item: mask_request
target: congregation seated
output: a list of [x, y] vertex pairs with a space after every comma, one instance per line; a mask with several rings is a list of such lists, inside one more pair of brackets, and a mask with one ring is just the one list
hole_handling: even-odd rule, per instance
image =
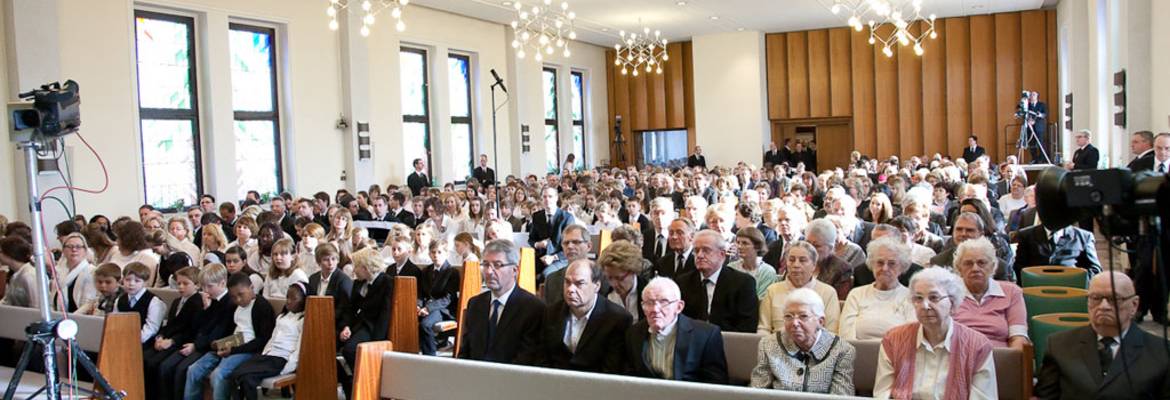
[[284, 309], [276, 319], [272, 334], [260, 352], [247, 358], [230, 373], [228, 380], [234, 389], [232, 398], [237, 399], [257, 400], [261, 381], [272, 376], [292, 373], [297, 369], [304, 319], [306, 298], [313, 293], [304, 282], [294, 282], [289, 287], [284, 297], [286, 301]]
[[[891, 328], [908, 323], [913, 322], [915, 317], [910, 290], [900, 282], [910, 264], [908, 247], [894, 236], [874, 236], [878, 237], [870, 242], [867, 251], [867, 268], [874, 277], [873, 283], [854, 288], [849, 294], [842, 308], [838, 333], [844, 339], [850, 340], [881, 339]], [[875, 235], [880, 231], [875, 228]]]
[[[871, 241], [884, 237], [890, 237], [902, 242], [905, 246], [903, 250], [908, 252], [907, 257], [904, 261], [909, 263], [898, 276], [897, 279], [902, 286], [908, 286], [910, 278], [913, 274], [923, 269], [922, 264], [917, 263], [918, 250], [924, 251], [933, 256], [933, 252], [924, 246], [914, 243], [910, 234], [914, 229], [903, 230], [897, 226], [911, 226], [916, 223], [904, 216], [899, 216], [892, 222], [899, 225], [879, 224], [874, 227], [871, 237]], [[853, 289], [873, 283], [875, 279], [874, 274], [871, 268], [866, 267], [855, 269], [853, 275]], [[872, 253], [867, 247], [866, 252], [867, 256]], [[867, 266], [869, 261], [867, 257]]]
[[571, 263], [562, 274], [563, 300], [548, 305], [541, 334], [544, 364], [548, 367], [588, 372], [623, 373], [627, 370], [625, 353], [620, 350], [624, 345], [626, 331], [631, 325], [632, 317], [623, 307], [600, 296], [602, 281], [602, 268], [589, 259], [580, 259]]
[[642, 292], [642, 305], [646, 318], [632, 325], [625, 335], [625, 349], [630, 365], [630, 375], [651, 378], [720, 384], [725, 384], [729, 381], [721, 331], [718, 326], [690, 318], [683, 314], [685, 304], [677, 284], [669, 278], [658, 277], [651, 280]]
[[[985, 237], [986, 227], [985, 222], [978, 214], [971, 212], [965, 212], [958, 215], [955, 220], [951, 237], [947, 241], [946, 247], [931, 259], [931, 266], [949, 268], [954, 265], [954, 258], [957, 247], [965, 241]], [[1013, 277], [1018, 273], [1007, 266], [1011, 265], [1003, 255], [1004, 250], [996, 246], [997, 260], [997, 269], [992, 279], [1014, 281]], [[1002, 247], [1008, 247], [1005, 243]]]
[[997, 347], [1008, 346], [1021, 349], [1029, 342], [1028, 335], [1027, 314], [1021, 289], [1013, 283], [1005, 281], [996, 281], [991, 278], [998, 267], [993, 244], [984, 237], [965, 241], [957, 247], [955, 252], [954, 269], [962, 279], [966, 289], [966, 293], [954, 316], [955, 321], [981, 333]]
[[692, 319], [703, 320], [718, 326], [724, 331], [750, 332], [757, 326], [759, 317], [758, 310], [759, 305], [754, 278], [746, 273], [726, 267], [727, 257], [727, 243], [719, 232], [712, 230], [703, 230], [696, 234], [694, 244], [696, 270], [682, 273], [674, 278], [680, 288], [682, 299], [685, 303], [684, 314]]
[[815, 278], [816, 270], [815, 264], [818, 256], [818, 251], [812, 245], [804, 241], [799, 241], [789, 244], [783, 255], [784, 262], [787, 267], [787, 274], [786, 279], [775, 283], [769, 287], [766, 294], [759, 302], [759, 314], [757, 332], [764, 334], [770, 334], [779, 330], [783, 327], [783, 306], [786, 296], [795, 289], [806, 288], [814, 290], [823, 300], [826, 310], [824, 327], [832, 332], [837, 332], [840, 314], [839, 303], [836, 290]]
[[[357, 251], [351, 255], [356, 280], [354, 281], [350, 298], [336, 326], [338, 339], [340, 343], [340, 352], [351, 371], [355, 364], [357, 345], [364, 342], [387, 339], [392, 306], [391, 301], [394, 292], [393, 279], [385, 273], [386, 266], [378, 252], [371, 248]], [[343, 387], [347, 393], [351, 391], [347, 384], [349, 380], [342, 378]]]
[[819, 295], [811, 289], [801, 288], [790, 292], [784, 301], [784, 328], [775, 334], [765, 335], [759, 343], [757, 365], [753, 368], [750, 387], [852, 396], [854, 394], [853, 371], [856, 351], [852, 345], [823, 327], [825, 306]]
[[693, 252], [694, 236], [697, 227], [690, 219], [676, 218], [668, 226], [668, 233], [666, 238], [667, 248], [663, 256], [657, 259], [654, 265], [654, 276], [661, 276], [671, 278], [695, 270], [695, 256]]

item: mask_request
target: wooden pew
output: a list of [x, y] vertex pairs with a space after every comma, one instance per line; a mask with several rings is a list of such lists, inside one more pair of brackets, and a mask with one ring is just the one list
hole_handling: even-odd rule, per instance
[[456, 314], [457, 321], [456, 322], [457, 328], [455, 341], [454, 356], [458, 356], [463, 334], [463, 320], [465, 311], [471, 298], [481, 292], [482, 288], [482, 278], [479, 262], [470, 261], [465, 263], [462, 272], [459, 296], [459, 305]]
[[389, 340], [395, 343], [394, 350], [404, 352], [419, 353], [419, 323], [417, 307], [417, 283], [415, 277], [403, 276], [395, 276], [394, 281], [394, 291], [390, 323], [388, 334]]
[[598, 255], [608, 247], [612, 242], [612, 230], [608, 229], [605, 229], [600, 232], [599, 244], [595, 248]]
[[[172, 305], [173, 300], [181, 297], [176, 289], [166, 288], [148, 288], [149, 291], [165, 303], [168, 308]], [[279, 314], [284, 308], [286, 300], [282, 298], [263, 297], [272, 306], [274, 313]], [[225, 300], [230, 301], [230, 297], [225, 297]]]
[[[387, 352], [392, 352], [394, 348], [390, 341], [372, 341], [359, 344], [357, 348], [354, 375], [354, 383], [352, 391], [352, 400], [379, 400], [383, 362], [382, 355]], [[436, 390], [437, 393], [443, 390]], [[438, 387], [446, 387], [446, 385]], [[335, 395], [328, 398], [333, 398]]]
[[[145, 399], [144, 390], [142, 348], [139, 340], [141, 325], [138, 313], [112, 313], [105, 316], [69, 315], [78, 325], [77, 343], [83, 351], [99, 353], [94, 363], [113, 388], [127, 392], [126, 399], [141, 400]], [[0, 306], [0, 314], [5, 320], [0, 326], [0, 337], [21, 341], [25, 339], [25, 327], [41, 318], [39, 309], [7, 306]], [[21, 381], [35, 385], [34, 390], [44, 384], [43, 374], [25, 372]], [[12, 369], [4, 368], [4, 389], [11, 378]], [[60, 377], [63, 382], [67, 379], [65, 369], [60, 367]], [[53, 313], [53, 318], [61, 318], [61, 313]], [[21, 397], [22, 391], [18, 390], [17, 396]], [[32, 393], [22, 393], [26, 396]], [[33, 355], [39, 357], [39, 353]]]
[[520, 287], [529, 292], [535, 294], [537, 293], [536, 280], [536, 273], [535, 269], [536, 263], [535, 249], [530, 247], [521, 248], [520, 264], [518, 267], [518, 283]]
[[336, 367], [335, 326], [333, 300], [332, 296], [311, 296], [306, 300], [305, 313], [297, 365], [297, 371], [306, 371], [300, 374], [294, 373], [271, 377], [261, 382], [261, 387], [267, 389], [279, 389], [287, 387], [294, 387], [294, 399], [319, 399], [336, 396], [338, 379]]

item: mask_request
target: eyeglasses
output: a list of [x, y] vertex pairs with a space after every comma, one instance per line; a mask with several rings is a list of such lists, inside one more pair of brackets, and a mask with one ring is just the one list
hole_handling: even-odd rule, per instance
[[811, 314], [784, 314], [783, 319], [786, 323], [790, 323], [798, 320], [804, 322], [808, 322], [817, 317]]
[[562, 246], [572, 246], [581, 245], [585, 243], [587, 243], [583, 240], [573, 240], [565, 239], [567, 240], [562, 240]]
[[516, 263], [500, 262], [491, 262], [485, 261], [480, 264], [483, 266], [495, 270], [499, 270], [507, 267], [516, 266]]
[[1094, 294], [1091, 294], [1087, 296], [1089, 304], [1099, 304], [1105, 300], [1109, 300], [1110, 303], [1114, 304], [1125, 301], [1137, 297], [1137, 295], [1121, 296], [1117, 296], [1115, 301], [1114, 296]]
[[641, 303], [643, 307], [652, 309], [659, 308], [664, 308], [678, 302], [679, 300], [667, 300], [664, 299], [660, 300], [643, 300]]
[[82, 245], [65, 245], [64, 248], [70, 250], [83, 250], [87, 248], [86, 246]]
[[924, 297], [922, 296], [916, 295], [912, 297], [912, 302], [915, 304], [922, 304], [928, 301], [930, 304], [935, 305], [941, 304], [940, 303], [945, 300], [950, 300], [950, 297], [946, 296], [932, 295]]

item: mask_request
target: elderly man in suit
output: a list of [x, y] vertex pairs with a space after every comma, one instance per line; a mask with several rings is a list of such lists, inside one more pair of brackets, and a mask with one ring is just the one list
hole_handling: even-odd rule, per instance
[[633, 325], [626, 333], [626, 348], [631, 374], [636, 376], [683, 381], [723, 384], [729, 383], [727, 364], [721, 332], [718, 326], [692, 319], [681, 314], [686, 304], [681, 298], [678, 286], [668, 278], [659, 277], [651, 280], [642, 293], [642, 305], [646, 318]]
[[1014, 266], [1016, 276], [1020, 276], [1021, 269], [1028, 266], [1047, 265], [1056, 265], [1073, 266], [1085, 269], [1090, 277], [1102, 272], [1102, 267], [1096, 252], [1094, 234], [1078, 227], [1070, 226], [1055, 230], [1050, 230], [1041, 224], [1019, 230], [1017, 251]]
[[1034, 395], [1041, 399], [1164, 399], [1170, 397], [1170, 355], [1166, 350], [1166, 340], [1149, 334], [1132, 324], [1140, 300], [1135, 293], [1133, 281], [1121, 272], [1109, 271], [1093, 278], [1089, 285], [1088, 302], [1090, 325], [1061, 332], [1048, 337], [1048, 350], [1039, 373]]
[[589, 372], [610, 373], [625, 373], [626, 358], [623, 350], [625, 333], [631, 324], [632, 316], [620, 306], [599, 295], [602, 283], [602, 269], [589, 259], [580, 259], [570, 264], [563, 276], [563, 300], [550, 305], [546, 313], [542, 339], [546, 366], [555, 368]]
[[1090, 143], [1091, 137], [1091, 130], [1083, 129], [1073, 134], [1077, 147], [1071, 160], [1065, 163], [1065, 168], [1071, 170], [1097, 169], [1099, 160], [1099, 150]]
[[517, 286], [519, 254], [518, 248], [509, 240], [500, 239], [489, 242], [485, 247], [481, 265], [484, 284], [489, 290], [470, 299], [463, 320], [464, 327], [458, 358], [513, 364], [540, 365], [542, 358], [539, 338], [546, 309], [545, 304], [534, 295]]
[[677, 218], [669, 223], [667, 241], [668, 251], [654, 263], [653, 275], [673, 278], [683, 273], [695, 270], [695, 260], [693, 252], [693, 242], [696, 229], [690, 220]]
[[1139, 131], [1134, 133], [1131, 137], [1130, 147], [1134, 158], [1126, 167], [1133, 171], [1147, 171], [1153, 169], [1155, 155], [1153, 150], [1154, 136], [1153, 132], [1149, 131]]
[[694, 242], [695, 270], [676, 275], [675, 280], [679, 286], [686, 305], [683, 311], [688, 317], [709, 322], [718, 326], [723, 330], [741, 332], [754, 332], [758, 321], [758, 299], [755, 289], [755, 279], [746, 273], [730, 268], [726, 268], [727, 254], [727, 244], [717, 231], [705, 230], [697, 233]]

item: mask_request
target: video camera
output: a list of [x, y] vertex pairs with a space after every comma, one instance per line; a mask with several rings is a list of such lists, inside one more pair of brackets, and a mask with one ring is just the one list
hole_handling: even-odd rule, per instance
[[1070, 171], [1057, 167], [1050, 167], [1040, 172], [1035, 188], [1036, 204], [1043, 225], [1050, 230], [1057, 230], [1089, 217], [1102, 217], [1101, 230], [1107, 236], [1131, 236], [1150, 233], [1138, 231], [1145, 217], [1160, 216], [1163, 221], [1170, 220], [1170, 207], [1164, 206], [1170, 203], [1170, 187], [1166, 174], [1157, 174], [1150, 171], [1135, 172], [1122, 168], [1099, 170], [1080, 170]]
[[8, 104], [8, 110], [12, 118], [11, 136], [13, 141], [18, 142], [52, 139], [75, 133], [81, 125], [79, 87], [75, 81], [69, 80], [62, 84], [58, 82], [42, 85], [41, 88], [17, 95], [23, 102], [13, 102]]

